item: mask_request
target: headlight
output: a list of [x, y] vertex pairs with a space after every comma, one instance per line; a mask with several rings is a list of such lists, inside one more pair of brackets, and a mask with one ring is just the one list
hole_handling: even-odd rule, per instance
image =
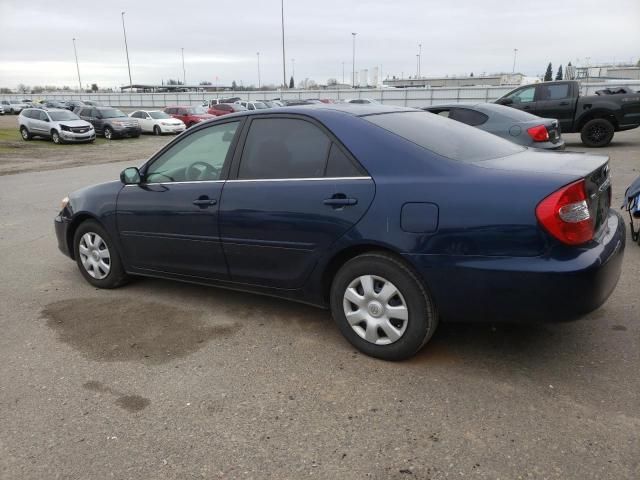
[[172, 123], [164, 122], [160, 122], [160, 124], [166, 126], [170, 126], [171, 124]]
[[69, 127], [65, 125], [61, 125], [60, 127], [62, 131], [71, 131]]
[[64, 210], [67, 206], [69, 202], [69, 200], [68, 195], [61, 200], [61, 206], [60, 210]]

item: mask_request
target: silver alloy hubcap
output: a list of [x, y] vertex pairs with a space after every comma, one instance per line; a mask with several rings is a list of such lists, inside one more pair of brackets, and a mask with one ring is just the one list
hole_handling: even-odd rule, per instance
[[99, 280], [103, 279], [109, 274], [111, 264], [110, 253], [107, 245], [99, 235], [93, 232], [88, 232], [82, 236], [79, 246], [80, 259], [83, 266], [89, 275], [94, 278]]
[[111, 139], [112, 133], [111, 135], [111, 130], [109, 129], [105, 129], [105, 138], [110, 139]]
[[28, 133], [26, 129], [23, 128], [22, 130], [22, 134], [23, 138], [27, 139], [26, 138], [28, 137]]
[[408, 308], [404, 298], [396, 286], [385, 278], [372, 275], [364, 275], [355, 279], [347, 286], [343, 299], [343, 307], [346, 318], [352, 329], [362, 338], [371, 343], [378, 345], [387, 345], [395, 342], [400, 339], [405, 332], [408, 324]]

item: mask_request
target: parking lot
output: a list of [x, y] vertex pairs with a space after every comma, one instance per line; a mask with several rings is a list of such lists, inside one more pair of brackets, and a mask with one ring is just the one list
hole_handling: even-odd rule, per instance
[[[83, 280], [74, 263], [58, 252], [52, 223], [63, 195], [89, 184], [116, 179], [123, 167], [135, 165], [170, 140], [170, 136], [108, 141], [99, 138], [94, 145], [55, 145], [46, 141], [21, 142], [13, 116], [4, 116], [0, 122], [0, 240], [0, 290], [4, 305], [0, 309], [0, 477], [9, 479], [46, 478], [252, 478], [495, 479], [640, 479], [640, 304], [639, 299], [640, 247], [628, 241], [620, 284], [604, 306], [579, 322], [550, 325], [502, 325], [442, 324], [426, 348], [411, 361], [390, 364], [357, 353], [340, 334], [326, 311], [270, 298], [160, 280], [142, 279], [117, 290], [96, 290]], [[611, 155], [614, 208], [620, 206], [625, 187], [640, 174], [640, 130], [618, 133], [610, 147], [590, 152]], [[577, 134], [566, 135], [567, 149], [584, 151]]]

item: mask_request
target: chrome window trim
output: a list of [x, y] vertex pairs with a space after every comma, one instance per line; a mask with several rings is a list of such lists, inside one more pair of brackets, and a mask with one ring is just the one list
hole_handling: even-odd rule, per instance
[[349, 180], [370, 180], [373, 178], [369, 176], [358, 176], [356, 177], [316, 177], [294, 178], [284, 178], [262, 179], [239, 179], [227, 180], [227, 182], [241, 183], [254, 182], [274, 182], [297, 181], [326, 181]]
[[186, 181], [164, 182], [155, 182], [135, 184], [125, 184], [124, 187], [133, 186], [140, 186], [145, 185], [143, 186], [165, 185], [186, 184], [190, 184], [213, 183], [223, 183], [227, 180], [209, 180], [207, 181]]

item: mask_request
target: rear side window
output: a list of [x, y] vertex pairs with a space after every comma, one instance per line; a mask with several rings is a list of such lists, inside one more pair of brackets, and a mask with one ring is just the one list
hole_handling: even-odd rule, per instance
[[309, 122], [303, 120], [282, 118], [269, 118], [267, 119], [256, 119], [252, 121], [246, 140], [241, 160], [238, 178], [243, 179], [304, 178], [323, 177], [330, 144], [329, 138], [316, 126]]
[[334, 143], [332, 143], [328, 158], [325, 176], [328, 177], [359, 177], [364, 175], [364, 172], [352, 162], [350, 158], [346, 156], [338, 146]]
[[541, 84], [537, 86], [537, 95], [536, 100], [540, 101], [551, 100], [557, 100], [564, 99], [569, 97], [569, 84], [561, 84], [549, 85]]
[[484, 124], [488, 120], [488, 116], [480, 112], [479, 112], [465, 108], [455, 108], [450, 111], [449, 118], [463, 123], [468, 125], [475, 126]]
[[49, 119], [48, 115], [43, 111], [41, 110], [38, 111], [39, 117], [39, 119], [42, 121], [48, 121]]
[[521, 152], [526, 149], [515, 144], [483, 131], [458, 122], [452, 122], [440, 116], [421, 111], [414, 112], [399, 112], [364, 116], [362, 118], [434, 153], [453, 160], [465, 162], [473, 162], [508, 156]]

